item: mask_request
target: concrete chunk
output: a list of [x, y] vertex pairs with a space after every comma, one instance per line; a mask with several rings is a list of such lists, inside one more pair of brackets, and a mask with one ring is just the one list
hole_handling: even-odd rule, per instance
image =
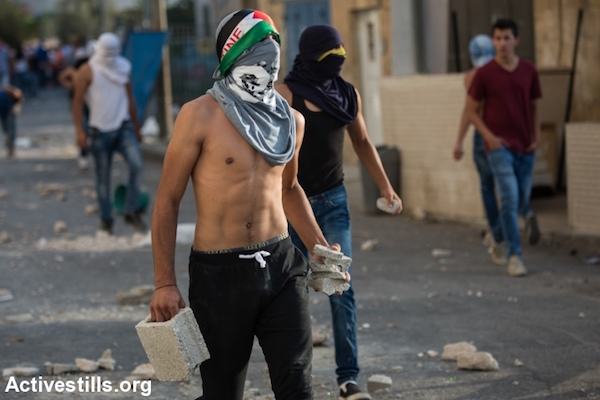
[[338, 270], [339, 271], [315, 271], [311, 272], [311, 277], [314, 279], [322, 279], [327, 278], [337, 280], [345, 280], [345, 274]]
[[344, 256], [342, 252], [336, 251], [329, 248], [325, 246], [319, 245], [318, 244], [314, 246], [313, 250], [314, 254], [318, 256], [326, 259], [337, 260], [341, 260]]
[[461, 355], [465, 355], [477, 352], [477, 350], [475, 346], [467, 342], [460, 342], [456, 343], [450, 344], [444, 346], [443, 352], [440, 359], [447, 361], [456, 361]]
[[100, 368], [111, 371], [114, 371], [116, 363], [116, 360], [112, 358], [112, 353], [110, 349], [106, 349], [101, 356], [97, 361], [99, 365]]
[[318, 292], [322, 292], [330, 296], [331, 295], [337, 292], [341, 292], [349, 290], [350, 285], [343, 280], [335, 279], [330, 279], [327, 278], [323, 279], [309, 279], [308, 285]]
[[6, 316], [4, 319], [5, 322], [9, 324], [15, 324], [32, 322], [34, 320], [33, 316], [29, 313], [24, 313], [26, 314], [21, 314]]
[[132, 371], [130, 376], [137, 379], [157, 379], [157, 377], [154, 369], [152, 365], [147, 363], [145, 364], [141, 364], [139, 365]]
[[72, 373], [79, 372], [80, 368], [75, 364], [68, 364], [54, 363], [46, 362], [44, 365], [46, 369], [46, 375], [61, 375], [67, 373]]
[[0, 289], [0, 302], [4, 302], [13, 300], [14, 298], [12, 294], [8, 289], [2, 289], [4, 288]]
[[184, 308], [171, 320], [164, 322], [150, 322], [150, 316], [136, 325], [136, 329], [143, 346], [159, 380], [164, 381], [180, 381], [188, 379], [194, 368], [211, 357], [208, 350], [191, 308]]
[[97, 371], [99, 367], [99, 363], [95, 361], [87, 359], [81, 358], [77, 358], [76, 357], [75, 362], [79, 369], [83, 372], [93, 372]]
[[10, 368], [4, 368], [2, 374], [3, 378], [7, 378], [12, 376], [17, 377], [28, 377], [40, 374], [39, 373], [39, 369], [34, 367], [14, 367]]
[[392, 386], [392, 380], [390, 377], [383, 375], [372, 375], [368, 380], [367, 385], [367, 389], [369, 393], [373, 393], [379, 390], [383, 390], [388, 389]]
[[459, 356], [457, 363], [457, 367], [460, 369], [472, 370], [491, 371], [495, 371], [499, 369], [498, 363], [490, 353], [486, 352], [478, 352]]

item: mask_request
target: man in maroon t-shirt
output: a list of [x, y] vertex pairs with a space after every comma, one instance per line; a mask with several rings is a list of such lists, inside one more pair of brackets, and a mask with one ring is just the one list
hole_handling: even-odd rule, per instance
[[[500, 19], [494, 24], [492, 37], [497, 56], [486, 65], [478, 69], [470, 88], [467, 103], [469, 118], [484, 138], [489, 161], [497, 185], [501, 200], [500, 220], [502, 225], [502, 232], [494, 232], [494, 238], [497, 243], [506, 241], [508, 249], [508, 275], [513, 276], [523, 276], [528, 272], [523, 264], [518, 221], [519, 210], [523, 209], [529, 202], [531, 191], [531, 179], [536, 149], [539, 143], [541, 133], [540, 116], [537, 100], [542, 96], [537, 71], [533, 64], [518, 57], [514, 51], [519, 41], [517, 24], [509, 19]], [[483, 117], [478, 116], [477, 109], [483, 101]], [[528, 222], [537, 224], [535, 216], [530, 215]]]

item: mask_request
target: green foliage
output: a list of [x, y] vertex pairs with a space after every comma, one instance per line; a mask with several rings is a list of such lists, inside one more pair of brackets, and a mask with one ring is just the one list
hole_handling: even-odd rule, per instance
[[23, 5], [10, 0], [0, 0], [0, 37], [11, 46], [16, 47], [25, 40], [33, 38], [37, 36], [39, 29], [39, 23], [30, 14], [27, 8]]

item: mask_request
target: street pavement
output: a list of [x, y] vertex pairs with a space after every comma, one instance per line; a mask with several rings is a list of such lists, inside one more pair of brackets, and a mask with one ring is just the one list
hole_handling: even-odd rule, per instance
[[[535, 247], [524, 245], [524, 260], [531, 274], [522, 278], [507, 277], [505, 267], [494, 266], [481, 242], [479, 226], [413, 219], [408, 216], [367, 215], [362, 210], [361, 184], [356, 166], [346, 168], [353, 227], [353, 277], [358, 313], [358, 337], [361, 371], [358, 382], [365, 389], [368, 377], [379, 373], [393, 379], [391, 389], [373, 394], [373, 399], [567, 399], [600, 398], [600, 266], [586, 263], [587, 256], [599, 255], [599, 248], [574, 241], [545, 238]], [[72, 363], [77, 356], [95, 360], [109, 347], [118, 364], [115, 371], [101, 370], [92, 374], [116, 384], [147, 359], [133, 327], [149, 313], [146, 305], [120, 306], [114, 295], [138, 285], [153, 285], [153, 267], [150, 247], [137, 247], [140, 237], [118, 217], [113, 238], [95, 238], [99, 216], [85, 214], [85, 207], [94, 204], [94, 171], [78, 169], [66, 94], [56, 88], [43, 91], [39, 101], [27, 103], [19, 120], [20, 136], [29, 138], [34, 148], [18, 148], [16, 160], [0, 159], [0, 232], [10, 237], [0, 244], [0, 288], [9, 289], [15, 299], [0, 303], [0, 369], [18, 366], [38, 367], [45, 382], [54, 378], [44, 374], [44, 362]], [[313, 327], [330, 335], [324, 346], [314, 347], [313, 380], [316, 399], [335, 399], [338, 394], [328, 298], [310, 290]], [[459, 370], [455, 364], [426, 354], [431, 349], [441, 354], [445, 344], [470, 341], [481, 351], [490, 352], [499, 363], [499, 371], [483, 372]], [[248, 373], [247, 399], [273, 399], [260, 346], [255, 342]], [[201, 377], [193, 375], [190, 381], [181, 383], [152, 381], [151, 399], [194, 399], [201, 394]], [[143, 393], [26, 393], [6, 392], [8, 380], [0, 382], [0, 399], [111, 398], [144, 398]], [[152, 201], [161, 175], [160, 145], [145, 145], [144, 185]], [[182, 293], [187, 300], [189, 245], [177, 245], [175, 270]], [[189, 186], [180, 208], [179, 223], [195, 222], [193, 195]], [[127, 179], [125, 163], [118, 156], [114, 164], [113, 186]], [[30, 322], [8, 323], [6, 317], [30, 313]], [[376, 238], [377, 243], [371, 251], [360, 250], [363, 243]], [[431, 256], [434, 249], [450, 250], [450, 255], [438, 258]], [[66, 223], [66, 232], [54, 233], [55, 221]], [[76, 380], [86, 374], [63, 375], [62, 380]], [[150, 223], [151, 205], [144, 219]]]

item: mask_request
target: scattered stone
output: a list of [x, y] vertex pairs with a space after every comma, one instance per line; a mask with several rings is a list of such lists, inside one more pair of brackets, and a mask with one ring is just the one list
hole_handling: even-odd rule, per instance
[[481, 298], [483, 295], [484, 294], [480, 291], [477, 291], [476, 293], [476, 297], [477, 297]]
[[495, 371], [499, 369], [498, 363], [490, 353], [486, 352], [475, 352], [477, 353], [466, 354], [460, 355], [457, 360], [457, 367], [460, 369], [472, 370], [491, 371]]
[[132, 371], [131, 376], [137, 379], [139, 379], [148, 380], [146, 379], [156, 380], [157, 378], [154, 368], [151, 364], [147, 363], [145, 364], [141, 364], [139, 365]]
[[14, 298], [12, 294], [8, 289], [0, 288], [0, 302], [4, 302], [13, 300]]
[[9, 341], [14, 343], [17, 342], [24, 342], [24, 338], [19, 336], [14, 336], [10, 338]]
[[312, 332], [312, 339], [313, 345], [314, 347], [325, 346], [328, 339], [328, 337], [327, 333], [319, 329], [320, 330], [313, 329]]
[[101, 356], [97, 361], [99, 365], [99, 368], [106, 369], [104, 370], [114, 371], [116, 363], [116, 360], [112, 358], [112, 354], [111, 349], [106, 349]]
[[17, 377], [27, 377], [34, 376], [39, 374], [39, 368], [31, 367], [13, 367], [4, 369], [2, 374], [3, 378], [7, 378], [12, 376]]
[[443, 352], [440, 359], [447, 361], [455, 361], [460, 357], [458, 356], [474, 353], [477, 351], [476, 347], [471, 344], [467, 342], [457, 342], [459, 343], [449, 344], [444, 346]]
[[419, 352], [417, 355], [417, 357], [422, 358], [424, 357], [424, 353], [423, 352]]
[[578, 315], [578, 318], [582, 319], [585, 318], [585, 314], [582, 312], [581, 311]]
[[9, 324], [15, 324], [32, 322], [34, 318], [33, 317], [30, 313], [23, 313], [25, 314], [20, 314], [8, 316], [4, 318], [4, 321]]
[[361, 244], [361, 247], [360, 247], [362, 251], [369, 252], [373, 251], [376, 246], [378, 243], [378, 239], [369, 239]]
[[56, 194], [56, 198], [58, 201], [65, 202], [67, 199], [67, 197], [65, 193], [63, 192], [59, 192]]
[[514, 364], [515, 366], [519, 367], [523, 366], [523, 361], [522, 363], [519, 359], [515, 359]]
[[8, 243], [12, 241], [12, 236], [6, 231], [1, 231], [0, 234], [0, 242], [1, 244]]
[[412, 209], [411, 216], [412, 214], [413, 218], [419, 221], [425, 220], [427, 217], [425, 210], [419, 207], [415, 207], [417, 208]]
[[402, 373], [404, 370], [402, 366], [395, 366], [391, 368], [391, 372], [394, 373]]
[[52, 194], [58, 194], [63, 193], [70, 189], [64, 185], [57, 183], [50, 183], [46, 184], [40, 183], [36, 185], [36, 190], [41, 197], [46, 197]]
[[135, 327], [146, 353], [156, 372], [157, 377], [162, 381], [168, 380], [173, 381], [187, 380], [194, 369], [204, 361], [211, 358], [191, 308], [184, 308], [174, 317], [168, 321], [162, 322], [151, 322], [150, 314]]
[[427, 350], [427, 354], [430, 358], [434, 358], [438, 356], [439, 354], [440, 353], [434, 350], [429, 350], [428, 352]]
[[8, 190], [4, 189], [0, 189], [0, 200], [8, 199], [10, 196], [10, 194]]
[[369, 393], [373, 393], [379, 390], [385, 390], [391, 388], [392, 384], [392, 380], [390, 377], [383, 375], [373, 375], [368, 378], [367, 389]]
[[91, 360], [82, 358], [77, 358], [76, 357], [75, 362], [80, 371], [89, 373], [97, 371], [99, 367], [99, 363], [96, 361]]
[[44, 365], [46, 369], [46, 375], [61, 375], [67, 373], [75, 373], [81, 371], [77, 364], [67, 364], [55, 363], [46, 362]]
[[520, 385], [519, 384], [519, 382], [517, 381], [513, 381], [513, 385], [516, 386]]
[[99, 210], [99, 209], [98, 205], [94, 204], [87, 204], [84, 209], [84, 213], [87, 215], [93, 215], [98, 214]]
[[367, 330], [371, 328], [371, 325], [368, 323], [363, 323], [362, 326], [362, 328]]
[[53, 227], [54, 233], [58, 234], [67, 232], [67, 225], [64, 221], [60, 220], [59, 220], [54, 223], [54, 229]]
[[133, 288], [125, 292], [119, 291], [116, 295], [117, 302], [121, 305], [131, 305], [148, 304], [151, 302], [154, 292], [154, 287], [150, 285], [142, 285]]
[[432, 257], [437, 258], [443, 258], [452, 256], [452, 252], [450, 250], [446, 249], [438, 248], [436, 248], [432, 250]]

